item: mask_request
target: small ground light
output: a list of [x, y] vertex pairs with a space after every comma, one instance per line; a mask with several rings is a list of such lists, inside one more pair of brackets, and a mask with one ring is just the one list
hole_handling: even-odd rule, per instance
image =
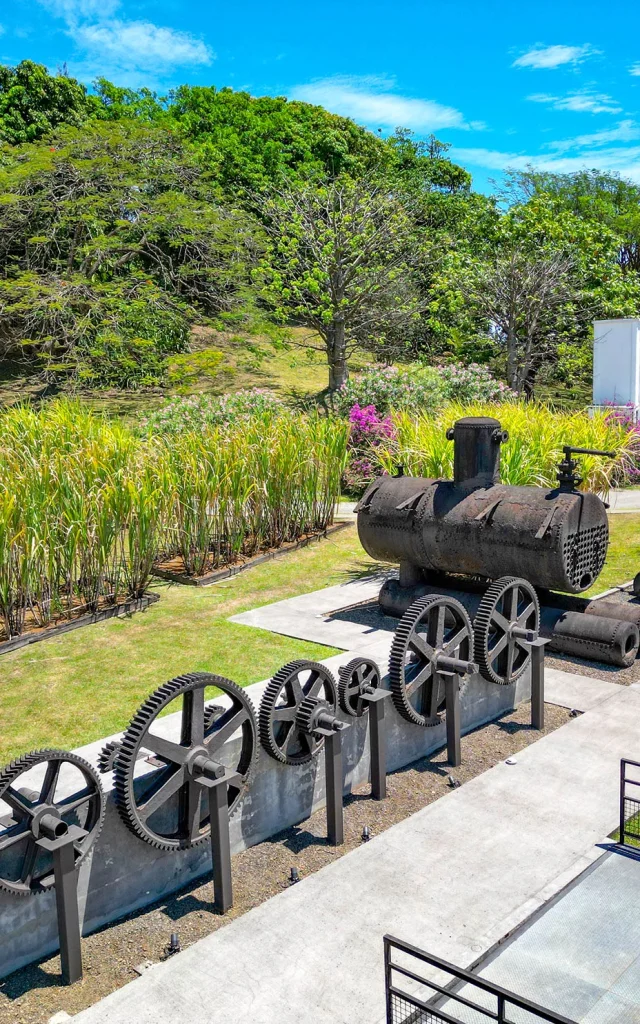
[[169, 944], [165, 948], [165, 952], [167, 956], [173, 955], [181, 951], [181, 947], [178, 933], [173, 932], [175, 933], [171, 933], [170, 938]]
[[290, 869], [289, 880], [290, 884], [294, 884], [300, 881], [299, 871], [298, 871], [297, 867], [293, 866]]
[[368, 842], [371, 838], [371, 833], [369, 825], [365, 825], [362, 830], [362, 834], [361, 838], [363, 842]]
[[459, 780], [455, 779], [452, 775], [448, 775], [448, 784], [450, 788], [459, 788], [461, 784]]

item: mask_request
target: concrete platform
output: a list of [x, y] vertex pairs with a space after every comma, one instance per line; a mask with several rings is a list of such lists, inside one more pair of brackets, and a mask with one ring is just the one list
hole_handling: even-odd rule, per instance
[[197, 943], [76, 1017], [79, 1024], [157, 1024], [297, 1024], [302, 1020], [320, 1024], [369, 1024], [385, 1020], [382, 936], [387, 931], [463, 966], [471, 966], [603, 854], [602, 841], [617, 826], [619, 757], [637, 755], [640, 744], [640, 691], [613, 685], [611, 694], [568, 724], [520, 752], [514, 764], [501, 763], [327, 867]]
[[[640, 859], [624, 852], [613, 851], [606, 854], [554, 903], [519, 933], [478, 972], [483, 977], [584, 1024], [640, 1024]], [[467, 1024], [485, 1024], [486, 1016], [457, 1006], [453, 1000], [442, 1005]], [[484, 1001], [479, 990], [461, 989], [459, 994], [489, 1007], [493, 1001]]]

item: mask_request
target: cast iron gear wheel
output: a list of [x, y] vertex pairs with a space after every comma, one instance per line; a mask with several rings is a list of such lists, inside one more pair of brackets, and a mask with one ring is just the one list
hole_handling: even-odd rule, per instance
[[311, 697], [325, 700], [331, 712], [335, 713], [337, 706], [337, 689], [335, 680], [330, 670], [321, 664], [297, 659], [278, 670], [265, 689], [259, 709], [259, 723], [261, 743], [268, 754], [282, 764], [295, 765], [306, 763], [319, 754], [324, 742], [322, 738], [315, 738], [299, 727], [296, 720], [299, 709], [305, 698]]
[[328, 701], [313, 697], [306, 697], [300, 705], [296, 717], [296, 725], [307, 733], [312, 734], [319, 713], [323, 711], [330, 714], [332, 711]]
[[[115, 765], [114, 789], [116, 802], [123, 821], [134, 834], [157, 849], [172, 850], [191, 848], [205, 842], [211, 836], [207, 802], [202, 787], [188, 772], [188, 763], [199, 752], [240, 774], [240, 780], [228, 786], [229, 814], [235, 810], [250, 779], [257, 753], [257, 723], [253, 705], [243, 689], [230, 680], [210, 673], [199, 672], [176, 677], [157, 689], [140, 707], [123, 736]], [[170, 740], [151, 731], [160, 713], [178, 698], [182, 698], [180, 740]], [[205, 705], [205, 690], [209, 687], [222, 691], [232, 702], [220, 715], [220, 705], [214, 705], [215, 711]], [[164, 763], [143, 775], [135, 772], [136, 763], [144, 756], [144, 750]]]
[[[35, 844], [38, 834], [37, 822], [43, 813], [50, 813], [69, 824], [81, 826], [88, 834], [74, 843], [76, 868], [87, 855], [101, 832], [105, 813], [105, 798], [98, 774], [93, 766], [74, 753], [53, 749], [43, 749], [26, 754], [11, 762], [0, 774], [0, 888], [16, 895], [27, 895], [51, 889], [55, 882], [51, 855]], [[56, 796], [63, 766], [71, 766], [78, 781], [83, 780], [85, 787], [64, 796]], [[71, 772], [65, 770], [64, 790], [68, 791]], [[16, 782], [24, 775], [22, 788], [16, 788]], [[39, 768], [32, 776], [27, 773]], [[2, 813], [6, 807], [10, 814]]]
[[[436, 657], [440, 655], [466, 660], [470, 659], [473, 640], [473, 631], [468, 612], [458, 600], [442, 595], [429, 595], [414, 602], [401, 618], [392, 642], [389, 663], [389, 675], [393, 702], [399, 714], [409, 722], [425, 727], [437, 726], [442, 719], [445, 706], [445, 691], [444, 682], [435, 670]], [[466, 687], [466, 676], [460, 676], [460, 694]]]
[[369, 705], [363, 700], [363, 696], [371, 689], [378, 689], [381, 683], [381, 674], [378, 665], [370, 659], [358, 657], [339, 669], [338, 688], [339, 704], [342, 711], [349, 716], [358, 718], [363, 716], [369, 710]]
[[540, 608], [536, 591], [526, 579], [504, 576], [490, 585], [481, 599], [474, 621], [474, 654], [482, 676], [489, 681], [505, 686], [518, 679], [528, 666], [531, 656], [530, 648], [523, 639], [511, 635], [510, 628], [515, 625], [538, 633], [540, 622]]
[[116, 760], [121, 748], [121, 741], [108, 741], [99, 753], [97, 760], [98, 769], [102, 775], [114, 770]]

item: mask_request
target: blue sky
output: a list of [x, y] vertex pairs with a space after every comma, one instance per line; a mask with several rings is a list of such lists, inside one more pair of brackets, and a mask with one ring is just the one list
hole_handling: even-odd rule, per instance
[[491, 190], [490, 179], [499, 179], [503, 168], [533, 166], [563, 172], [588, 166], [615, 171], [640, 183], [640, 6], [633, 0], [620, 0], [616, 5], [568, 0], [536, 0], [528, 4], [497, 2], [382, 2], [357, 0], [324, 0], [321, 4], [235, 0], [223, 4], [171, 0], [6, 0], [0, 7], [0, 62], [13, 64], [30, 57], [54, 69], [65, 61], [70, 72], [89, 84], [98, 74], [130, 86], [148, 85], [160, 91], [181, 83], [227, 85], [256, 94], [282, 95], [321, 104], [385, 134], [402, 124], [423, 137], [431, 132], [452, 145], [451, 156], [471, 170], [476, 188]]

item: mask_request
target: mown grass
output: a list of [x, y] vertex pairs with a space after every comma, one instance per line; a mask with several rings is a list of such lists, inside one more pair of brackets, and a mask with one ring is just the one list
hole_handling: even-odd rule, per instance
[[159, 584], [160, 602], [127, 620], [108, 620], [0, 657], [0, 766], [22, 752], [49, 745], [70, 749], [123, 729], [143, 699], [158, 686], [179, 673], [199, 670], [217, 673], [245, 685], [271, 676], [282, 665], [293, 658], [321, 659], [337, 652], [327, 647], [228, 622], [228, 617], [249, 609], [346, 580], [350, 574], [368, 570], [372, 563], [362, 550], [353, 526], [290, 555], [257, 567], [237, 577], [204, 589]]
[[594, 596], [610, 588], [632, 580], [640, 570], [640, 514], [622, 513], [609, 516], [610, 543], [604, 568], [593, 587], [582, 596]]
[[[244, 685], [266, 678], [287, 661], [299, 657], [319, 659], [335, 653], [333, 649], [229, 622], [227, 618], [248, 609], [335, 584], [371, 569], [372, 563], [359, 544], [355, 528], [351, 527], [318, 543], [206, 589], [158, 585], [161, 600], [144, 613], [125, 620], [112, 620], [76, 631], [0, 657], [0, 765], [24, 751], [43, 746], [75, 747], [120, 730], [127, 724], [140, 702], [157, 686], [181, 672], [199, 670], [216, 672]], [[605, 568], [592, 593], [630, 579], [640, 567], [640, 515], [625, 514], [610, 516], [611, 544]]]

